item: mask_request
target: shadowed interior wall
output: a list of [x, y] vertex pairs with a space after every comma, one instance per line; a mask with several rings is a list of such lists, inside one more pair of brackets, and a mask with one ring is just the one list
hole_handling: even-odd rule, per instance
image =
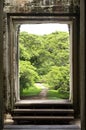
[[3, 22], [2, 24], [3, 18], [3, 0], [0, 0], [0, 130], [2, 130], [3, 126]]
[[86, 9], [85, 0], [81, 0], [80, 3], [80, 82], [81, 96], [81, 124], [82, 130], [86, 130], [86, 47], [85, 49], [86, 44], [86, 40], [85, 36], [86, 32], [85, 27], [86, 27], [85, 23], [86, 25], [86, 22], [85, 9], [86, 11], [85, 7]]

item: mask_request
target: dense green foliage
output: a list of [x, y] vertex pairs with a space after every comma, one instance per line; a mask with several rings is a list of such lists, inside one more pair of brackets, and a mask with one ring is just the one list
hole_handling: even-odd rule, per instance
[[19, 64], [20, 68], [20, 80], [21, 92], [22, 92], [24, 88], [28, 88], [29, 87], [34, 86], [34, 82], [36, 82], [37, 81], [39, 77], [37, 71], [36, 73], [36, 68], [34, 66], [33, 67], [29, 61], [24, 61], [20, 60], [20, 66]]
[[48, 84], [49, 93], [48, 94], [50, 93], [50, 90], [54, 90], [59, 93], [66, 93], [64, 94], [68, 96], [63, 97], [66, 98], [68, 97], [69, 89], [69, 82], [70, 78], [69, 73], [70, 75], [69, 55], [69, 34], [66, 32], [57, 32], [50, 34], [41, 36], [32, 34], [28, 34], [27, 32], [21, 32], [19, 38], [20, 57], [19, 68], [20, 66], [20, 83], [21, 93], [23, 93], [23, 89], [26, 89], [34, 87], [35, 82], [41, 82], [47, 84]]

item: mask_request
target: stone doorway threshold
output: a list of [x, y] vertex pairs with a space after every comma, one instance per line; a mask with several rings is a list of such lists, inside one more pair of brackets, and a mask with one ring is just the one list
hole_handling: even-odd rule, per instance
[[76, 125], [5, 125], [3, 130], [81, 130], [80, 126]]
[[20, 100], [15, 103], [24, 104], [28, 104], [26, 103], [31, 104], [29, 103], [33, 104], [35, 103], [39, 104], [37, 103], [42, 104], [42, 103], [49, 104], [47, 103], [52, 104], [61, 104], [59, 103], [64, 104], [72, 104], [70, 100], [42, 100], [44, 99], [40, 100], [33, 100], [30, 99], [26, 100]]

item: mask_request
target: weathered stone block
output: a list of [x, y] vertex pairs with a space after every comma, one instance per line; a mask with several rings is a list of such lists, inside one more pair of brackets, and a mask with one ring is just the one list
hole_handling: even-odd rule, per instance
[[9, 0], [5, 0], [4, 12], [9, 13], [7, 12], [12, 13], [17, 13], [21, 12], [24, 13], [31, 12], [35, 12], [40, 13], [40, 12], [44, 13], [42, 12], [47, 13], [48, 11], [48, 13], [50, 12], [51, 13], [55, 11], [55, 13], [64, 12], [74, 12], [78, 11], [79, 5], [79, 0], [72, 0], [74, 1], [68, 0], [11, 0], [13, 1]]

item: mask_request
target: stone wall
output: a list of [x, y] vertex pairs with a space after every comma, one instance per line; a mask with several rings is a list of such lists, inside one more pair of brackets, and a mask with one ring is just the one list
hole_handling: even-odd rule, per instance
[[0, 130], [4, 129], [3, 128], [3, 107], [4, 109], [3, 102], [3, 0], [0, 0]]
[[4, 89], [5, 107], [6, 112], [10, 111], [11, 107], [11, 92], [12, 94], [11, 85], [11, 76], [12, 76], [10, 71], [11, 66], [10, 61], [10, 54], [9, 50], [10, 46], [9, 42], [8, 29], [7, 13], [13, 13], [17, 14], [22, 13], [50, 13], [50, 14], [55, 13], [79, 13], [79, 0], [4, 0]]
[[24, 13], [29, 13], [33, 12], [38, 13], [55, 13], [59, 12], [57, 13], [66, 12], [64, 13], [73, 12], [77, 12], [79, 9], [79, 0], [11, 0], [13, 1], [9, 0], [5, 0], [4, 5], [4, 11], [8, 13], [10, 12], [11, 13], [21, 13], [19, 12]]

